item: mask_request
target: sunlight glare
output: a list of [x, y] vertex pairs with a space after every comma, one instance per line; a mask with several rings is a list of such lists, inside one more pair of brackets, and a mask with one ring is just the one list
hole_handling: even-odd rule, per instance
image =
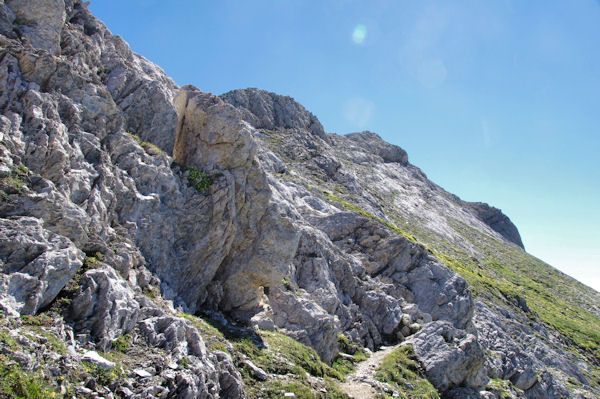
[[357, 44], [362, 44], [366, 38], [367, 33], [367, 29], [365, 25], [359, 24], [354, 29], [352, 36], [353, 41]]

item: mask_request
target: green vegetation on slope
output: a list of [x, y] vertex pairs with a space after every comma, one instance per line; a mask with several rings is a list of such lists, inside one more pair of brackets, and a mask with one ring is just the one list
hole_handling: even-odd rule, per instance
[[464, 237], [470, 240], [485, 255], [485, 259], [478, 261], [455, 249], [453, 256], [446, 253], [436, 251], [436, 255], [448, 266], [466, 279], [476, 294], [517, 307], [520, 299], [525, 299], [528, 309], [527, 316], [532, 320], [538, 319], [565, 337], [568, 344], [573, 343], [579, 347], [582, 354], [595, 363], [600, 362], [600, 319], [593, 314], [579, 306], [574, 299], [577, 289], [585, 289], [580, 284], [523, 251], [515, 246], [503, 244], [490, 237], [462, 224], [455, 223], [454, 228]]
[[[501, 242], [457, 220], [450, 220], [449, 223], [461, 239], [477, 251], [477, 258], [471, 256], [456, 243], [450, 242], [438, 234], [429, 230], [417, 220], [406, 220], [391, 202], [383, 204], [384, 212], [391, 223], [329, 192], [322, 190], [326, 198], [331, 202], [340, 204], [344, 208], [381, 223], [397, 234], [407, 237], [426, 246], [444, 263], [467, 280], [475, 296], [484, 301], [508, 306], [517, 311], [522, 311], [532, 322], [541, 321], [549, 328], [560, 334], [563, 342], [567, 347], [576, 348], [579, 355], [584, 357], [593, 364], [600, 365], [600, 318], [585, 307], [585, 298], [589, 289], [514, 245]], [[600, 369], [591, 369], [589, 378], [595, 381], [600, 375]]]
[[29, 399], [44, 399], [57, 397], [56, 388], [52, 386], [50, 379], [39, 371], [33, 372], [26, 372], [18, 363], [12, 362], [6, 355], [0, 355], [0, 397], [4, 398]]
[[339, 354], [334, 360], [331, 367], [341, 375], [346, 376], [354, 371], [355, 363], [366, 360], [370, 355], [365, 351], [363, 347], [356, 343], [352, 342], [344, 335], [341, 332], [338, 336], [338, 345], [341, 353], [352, 355], [353, 361]]
[[[311, 348], [285, 335], [276, 332], [266, 331], [258, 331], [230, 325], [224, 325], [214, 320], [180, 313], [179, 316], [184, 317], [198, 327], [205, 342], [210, 350], [221, 350], [230, 354], [237, 368], [241, 371], [244, 381], [248, 398], [282, 398], [282, 392], [293, 392], [297, 398], [319, 398], [348, 399], [337, 387], [335, 380], [343, 380], [343, 376], [337, 371], [321, 361], [317, 353]], [[259, 380], [254, 374], [243, 362], [247, 359], [272, 376], [265, 381]], [[314, 386], [314, 381], [309, 381], [307, 374], [319, 379], [318, 389]]]
[[399, 348], [384, 358], [383, 362], [376, 372], [375, 378], [380, 381], [385, 382], [395, 387], [399, 393], [399, 397], [405, 399], [435, 399], [439, 398], [437, 391], [429, 381], [423, 377], [421, 368], [417, 357], [413, 350], [412, 346], [406, 345]]

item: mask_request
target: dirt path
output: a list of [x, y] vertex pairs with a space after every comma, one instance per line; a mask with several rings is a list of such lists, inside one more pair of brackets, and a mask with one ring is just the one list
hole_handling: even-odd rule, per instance
[[367, 360], [360, 362], [356, 364], [354, 372], [348, 375], [345, 382], [339, 384], [340, 389], [352, 398], [359, 399], [374, 399], [380, 392], [373, 387], [382, 383], [375, 381], [375, 372], [382, 362], [385, 357], [399, 347], [399, 345], [394, 346], [382, 347], [371, 355]]

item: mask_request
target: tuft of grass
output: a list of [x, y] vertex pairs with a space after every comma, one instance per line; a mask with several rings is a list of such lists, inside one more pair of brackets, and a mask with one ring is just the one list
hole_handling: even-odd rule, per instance
[[150, 299], [155, 299], [159, 297], [160, 295], [160, 288], [157, 286], [152, 285], [143, 289], [142, 292], [143, 295]]
[[[498, 395], [502, 398], [510, 398], [514, 397], [514, 393], [518, 390], [513, 386], [510, 381], [506, 380], [498, 379], [491, 379], [486, 386], [486, 390], [495, 393], [498, 397]], [[518, 394], [524, 394], [519, 390]]]
[[0, 343], [1, 343], [7, 346], [12, 350], [14, 351], [17, 346], [17, 344], [14, 338], [12, 338], [7, 330], [1, 330], [0, 333]]
[[18, 365], [7, 363], [4, 358], [0, 363], [0, 398], [35, 399], [61, 398], [60, 393], [57, 393], [49, 381], [39, 372], [25, 372]]
[[131, 345], [131, 335], [127, 334], [124, 334], [120, 336], [112, 343], [112, 349], [116, 350], [116, 351], [124, 353], [128, 351], [130, 349]]
[[295, 290], [292, 284], [288, 279], [284, 278], [281, 280], [281, 284], [287, 291], [294, 292], [295, 292]]
[[150, 155], [155, 155], [163, 153], [164, 151], [160, 148], [154, 144], [146, 141], [144, 141], [137, 135], [130, 132], [122, 132], [125, 134], [134, 139], [145, 151], [147, 153]]
[[338, 345], [340, 349], [340, 352], [352, 355], [354, 358], [354, 362], [341, 356], [337, 356], [334, 360], [331, 367], [339, 373], [340, 375], [345, 376], [351, 373], [355, 367], [355, 363], [365, 360], [369, 357], [368, 353], [364, 351], [364, 348], [358, 344], [350, 341], [346, 336], [339, 332], [338, 337]]
[[153, 155], [157, 155], [163, 153], [162, 149], [156, 145], [150, 142], [146, 142], [144, 141], [140, 144], [142, 147], [148, 154]]
[[108, 370], [106, 370], [99, 366], [92, 364], [87, 364], [88, 369], [86, 371], [93, 375], [96, 380], [100, 385], [105, 386], [109, 386], [119, 381], [125, 377], [125, 374], [122, 369], [118, 366]]
[[99, 252], [96, 252], [92, 255], [87, 255], [84, 260], [83, 263], [83, 271], [82, 273], [88, 270], [98, 268], [102, 266], [103, 256], [103, 254]]
[[23, 189], [26, 185], [26, 183], [23, 178], [23, 177], [13, 172], [11, 175], [4, 177], [0, 179], [0, 186], [3, 192], [5, 193], [3, 197], [9, 194], [18, 194], [22, 193]]
[[432, 399], [439, 399], [439, 394], [430, 382], [424, 378], [420, 364], [412, 346], [406, 345], [399, 348], [384, 358], [383, 362], [376, 372], [375, 378], [380, 381], [385, 382], [393, 386], [398, 390], [400, 398], [407, 399], [415, 398]]
[[211, 352], [216, 350], [230, 353], [227, 347], [227, 341], [223, 333], [217, 328], [207, 322], [207, 321], [200, 317], [185, 313], [178, 313], [178, 316], [186, 319], [192, 322], [198, 329], [207, 347]]

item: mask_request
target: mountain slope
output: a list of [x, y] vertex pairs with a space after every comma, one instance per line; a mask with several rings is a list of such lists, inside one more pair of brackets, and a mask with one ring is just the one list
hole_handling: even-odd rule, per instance
[[279, 397], [282, 390], [295, 392], [299, 397], [345, 397], [336, 384], [351, 367], [350, 359], [384, 344], [410, 344], [420, 363], [416, 369], [445, 397], [592, 397], [600, 395], [600, 295], [525, 253], [516, 227], [499, 210], [482, 203], [467, 203], [437, 186], [409, 161], [405, 151], [368, 132], [339, 135], [326, 133], [317, 118], [292, 99], [253, 88], [213, 96], [190, 86], [179, 88], [158, 67], [132, 52], [121, 38], [112, 35], [78, 0], [8, 0], [0, 2], [0, 225], [0, 308], [3, 312], [0, 346], [2, 394], [11, 397], [59, 396], [188, 397]]

